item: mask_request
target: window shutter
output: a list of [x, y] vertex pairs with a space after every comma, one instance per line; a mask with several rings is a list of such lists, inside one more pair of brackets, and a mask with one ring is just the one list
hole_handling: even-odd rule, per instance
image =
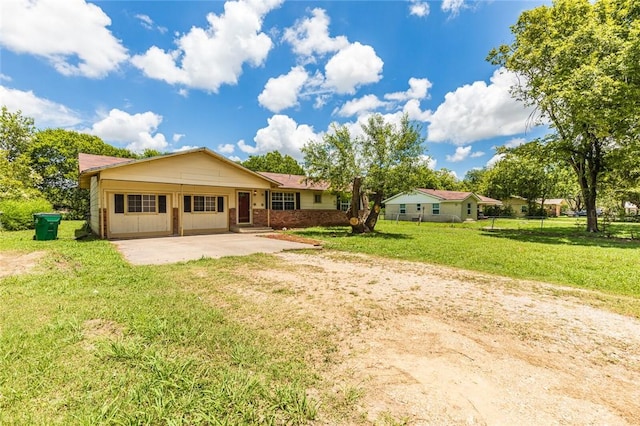
[[300, 192], [296, 192], [295, 199], [295, 208], [296, 210], [300, 209]]
[[271, 202], [270, 195], [270, 191], [266, 190], [268, 191], [265, 191], [265, 207], [266, 209], [270, 209], [270, 200]]
[[184, 212], [189, 213], [191, 212], [191, 196], [187, 195], [185, 195], [184, 198]]
[[158, 212], [161, 213], [166, 213], [167, 211], [166, 199], [166, 195], [159, 195], [158, 198]]
[[114, 202], [115, 206], [114, 213], [119, 214], [124, 214], [124, 194], [114, 194]]
[[217, 211], [220, 212], [224, 212], [224, 197], [218, 197], [217, 202]]

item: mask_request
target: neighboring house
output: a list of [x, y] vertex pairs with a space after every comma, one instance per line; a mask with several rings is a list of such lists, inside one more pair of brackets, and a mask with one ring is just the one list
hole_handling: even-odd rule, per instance
[[522, 217], [527, 216], [528, 212], [528, 205], [527, 200], [521, 197], [517, 196], [512, 196], [502, 200], [503, 205], [506, 209], [510, 207], [513, 213], [517, 217]]
[[625, 214], [628, 215], [638, 215], [640, 211], [638, 207], [634, 204], [630, 202], [625, 202], [624, 205]]
[[[567, 212], [569, 208], [569, 203], [564, 199], [546, 199], [543, 206], [547, 216], [552, 217], [559, 217], [563, 212]], [[541, 200], [537, 200], [538, 204], [540, 204]]]
[[435, 222], [461, 222], [468, 219], [477, 220], [478, 205], [481, 201], [480, 197], [471, 192], [452, 191], [418, 188], [414, 192], [397, 194], [383, 201], [385, 208], [385, 220], [417, 220]]
[[503, 205], [502, 201], [498, 200], [488, 197], [482, 195], [476, 194], [480, 200], [478, 203], [478, 212], [484, 216], [486, 212], [488, 207], [497, 207], [501, 208]]
[[244, 227], [288, 227], [348, 224], [345, 214], [337, 209], [336, 197], [327, 192], [327, 185], [312, 185], [304, 183], [304, 177], [254, 172], [206, 148], [197, 149], [143, 159], [130, 159], [84, 154], [79, 154], [79, 186], [90, 190], [90, 224], [93, 231], [102, 238], [129, 238], [153, 236], [187, 235], [226, 232]]

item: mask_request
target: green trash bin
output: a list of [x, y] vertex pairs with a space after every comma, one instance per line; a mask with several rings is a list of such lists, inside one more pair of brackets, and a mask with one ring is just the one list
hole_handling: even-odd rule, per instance
[[57, 213], [36, 213], [34, 215], [35, 231], [34, 240], [53, 240], [57, 239], [58, 226], [61, 220], [61, 215]]

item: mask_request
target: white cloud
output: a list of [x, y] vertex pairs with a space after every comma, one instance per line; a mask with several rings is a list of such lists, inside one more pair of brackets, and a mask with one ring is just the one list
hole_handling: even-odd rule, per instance
[[185, 135], [186, 134], [181, 134], [177, 133], [172, 136], [172, 141], [175, 143], [179, 142]]
[[367, 95], [360, 98], [351, 100], [345, 103], [341, 108], [334, 110], [334, 114], [346, 117], [358, 115], [375, 110], [383, 106], [387, 105], [387, 103], [380, 100], [374, 95]]
[[147, 15], [142, 14], [138, 14], [134, 16], [139, 20], [141, 25], [146, 29], [151, 30], [157, 30], [161, 33], [163, 34], [167, 32], [168, 31], [166, 27], [155, 25], [154, 21]]
[[235, 150], [235, 145], [233, 144], [219, 144], [217, 148], [217, 152], [225, 154], [232, 154]]
[[533, 108], [529, 107], [511, 97], [510, 88], [517, 83], [517, 75], [500, 68], [493, 73], [488, 86], [484, 81], [477, 81], [472, 84], [460, 87], [453, 92], [447, 93], [444, 101], [431, 116], [430, 121], [427, 140], [431, 142], [439, 142], [450, 141], [457, 145], [461, 145], [491, 137], [512, 135], [524, 132], [527, 128]]
[[382, 77], [383, 61], [377, 55], [375, 51], [371, 46], [365, 45], [356, 42], [342, 49], [331, 58], [327, 63], [325, 67], [326, 87], [334, 90], [340, 94], [354, 94], [359, 85], [378, 82]]
[[420, 154], [420, 160], [423, 164], [427, 165], [428, 169], [435, 170], [437, 164], [437, 160], [427, 155], [422, 154], [421, 156]]
[[172, 152], [179, 152], [186, 151], [198, 148], [200, 148], [196, 146], [192, 146], [186, 145], [179, 148], [173, 150]]
[[240, 162], [243, 160], [240, 157], [236, 156], [228, 156], [227, 158], [232, 161], [236, 162]]
[[491, 168], [495, 166], [498, 162], [504, 158], [505, 154], [495, 154], [491, 159], [490, 158], [486, 164], [487, 169], [488, 168]]
[[289, 42], [292, 46], [294, 53], [305, 58], [306, 62], [315, 62], [314, 55], [324, 55], [331, 52], [335, 52], [348, 46], [349, 42], [345, 36], [339, 36], [334, 38], [330, 37], [328, 28], [330, 20], [323, 9], [317, 8], [312, 10], [312, 17], [301, 19], [296, 22], [293, 27], [285, 29], [283, 40]]
[[407, 113], [409, 119], [411, 120], [425, 122], [429, 120], [432, 114], [431, 110], [422, 111], [420, 107], [420, 101], [416, 99], [411, 99], [404, 105], [403, 110], [404, 113]]
[[526, 143], [526, 139], [522, 138], [513, 138], [506, 142], [504, 146], [508, 148], [514, 148]]
[[420, 17], [424, 17], [428, 16], [430, 12], [430, 8], [428, 3], [424, 1], [416, 0], [412, 0], [409, 6], [410, 14], [416, 16]]
[[454, 155], [446, 155], [446, 160], [450, 162], [461, 162], [467, 159], [469, 156], [471, 152], [472, 146], [468, 146], [466, 147], [457, 147]]
[[11, 82], [12, 80], [12, 78], [10, 76], [0, 73], [0, 81], [4, 81]]
[[41, 128], [48, 127], [71, 127], [80, 124], [82, 120], [79, 114], [63, 105], [37, 96], [31, 91], [23, 91], [0, 86], [0, 98], [5, 106], [12, 111], [21, 111], [23, 116], [33, 118], [37, 127]]
[[270, 78], [267, 82], [263, 91], [258, 97], [259, 104], [273, 112], [279, 112], [283, 110], [298, 105], [298, 97], [302, 88], [309, 78], [308, 74], [302, 66], [298, 66], [292, 68], [288, 74], [282, 75], [276, 78]]
[[424, 99], [428, 97], [428, 89], [432, 88], [432, 83], [428, 79], [424, 78], [420, 79], [411, 77], [409, 80], [409, 89], [404, 92], [396, 92], [383, 95], [386, 100], [403, 101], [413, 99]]
[[465, 1], [463, 0], [443, 0], [441, 7], [442, 11], [447, 12], [448, 12], [452, 15], [455, 16], [459, 13], [461, 9], [465, 7]]
[[175, 40], [178, 48], [172, 51], [165, 51], [155, 46], [151, 47], [145, 54], [133, 56], [131, 62], [149, 77], [165, 81], [170, 84], [179, 84], [216, 93], [222, 84], [236, 85], [242, 72], [243, 64], [248, 63], [255, 67], [262, 65], [273, 45], [268, 35], [261, 31], [264, 16], [271, 10], [281, 4], [283, 0], [240, 0], [225, 2], [224, 13], [218, 16], [212, 13], [207, 14], [208, 28], [192, 27], [190, 31]]
[[477, 152], [473, 152], [470, 156], [472, 158], [477, 158], [481, 157], [485, 155], [485, 152], [479, 151], [475, 151]]
[[291, 118], [285, 115], [275, 115], [268, 119], [268, 126], [258, 130], [254, 138], [255, 146], [247, 145], [242, 139], [237, 143], [238, 147], [244, 152], [250, 154], [262, 154], [276, 150], [285, 155], [290, 155], [297, 159], [301, 159], [301, 148], [310, 140], [317, 140], [320, 136], [315, 133], [312, 127], [308, 125], [298, 124]]
[[9, 0], [2, 3], [2, 19], [0, 19], [0, 44], [13, 51], [44, 57], [63, 75], [79, 75], [92, 78], [100, 78], [117, 69], [128, 57], [126, 48], [119, 42], [107, 28], [111, 24], [111, 20], [97, 5], [80, 0]]
[[258, 148], [255, 146], [247, 145], [243, 138], [237, 142], [237, 145], [241, 151], [250, 154], [254, 154], [258, 152]]
[[164, 150], [168, 145], [164, 135], [161, 133], [156, 133], [158, 127], [162, 121], [162, 116], [149, 111], [132, 115], [126, 112], [116, 109], [112, 109], [106, 117], [100, 121], [95, 123], [89, 132], [100, 137], [108, 142], [127, 143], [126, 148], [135, 152], [142, 152], [146, 149]]

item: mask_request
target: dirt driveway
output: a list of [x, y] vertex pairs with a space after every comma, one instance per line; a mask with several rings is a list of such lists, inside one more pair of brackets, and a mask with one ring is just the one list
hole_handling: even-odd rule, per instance
[[332, 330], [334, 339], [340, 343], [340, 359], [326, 372], [328, 383], [334, 383], [336, 393], [359, 388], [361, 416], [345, 420], [345, 424], [486, 425], [623, 425], [640, 424], [640, 321], [589, 306], [578, 297], [585, 291], [498, 277], [443, 267], [328, 252], [313, 254], [289, 252], [276, 254], [291, 267], [285, 271], [255, 270], [245, 272], [266, 285], [250, 288], [234, 285], [228, 288], [252, 299], [273, 297], [273, 287], [285, 288], [288, 305], [320, 326]]

